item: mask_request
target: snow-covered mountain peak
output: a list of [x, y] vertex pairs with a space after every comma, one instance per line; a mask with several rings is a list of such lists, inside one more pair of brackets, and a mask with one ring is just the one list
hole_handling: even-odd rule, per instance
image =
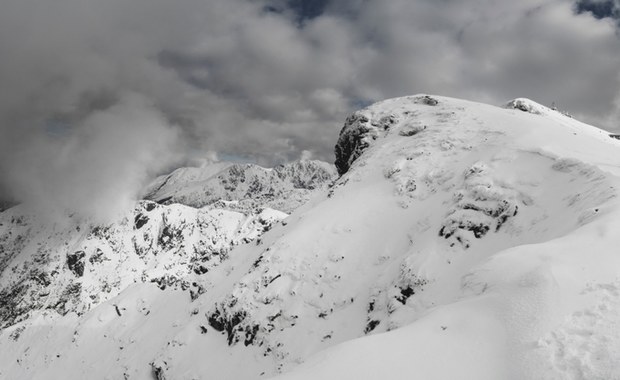
[[[0, 374], [11, 378], [30, 377], [34, 374], [71, 379], [94, 373], [111, 378], [260, 379], [286, 372], [283, 379], [389, 379], [618, 378], [620, 374], [615, 358], [620, 349], [620, 336], [615, 331], [620, 319], [620, 257], [616, 254], [620, 238], [613, 232], [620, 228], [620, 143], [606, 132], [521, 98], [509, 107], [499, 107], [440, 96], [417, 95], [378, 102], [348, 117], [335, 147], [338, 180], [326, 165], [306, 161], [268, 170], [242, 165], [183, 170], [161, 179], [151, 188], [152, 200], [192, 199], [196, 194], [226, 194], [203, 209], [143, 201], [123, 222], [88, 237], [67, 238], [61, 230], [47, 254], [63, 258], [59, 276], [73, 283], [101, 284], [96, 265], [89, 260], [97, 255], [93, 239], [108, 240], [111, 260], [119, 260], [161, 281], [145, 283], [133, 276], [121, 277], [118, 287], [127, 286], [127, 279], [137, 282], [125, 290], [90, 303], [81, 316], [38, 313], [36, 322], [24, 317], [0, 333]], [[289, 190], [314, 188], [314, 199], [288, 216], [269, 209], [248, 216], [230, 209], [237, 203], [275, 201], [269, 188], [249, 190], [256, 177]], [[24, 262], [38, 257], [37, 242], [22, 242], [29, 223], [8, 218], [2, 222], [12, 230], [0, 243], [29, 247], [8, 257], [7, 268], [28, 280], [11, 283], [19, 289], [42, 280], [34, 273], [19, 274]], [[123, 228], [127, 233], [123, 241], [106, 237]]]
[[[620, 322], [620, 299], [598, 290], [590, 291], [593, 283], [617, 291], [620, 261], [614, 248], [619, 241], [614, 234], [592, 232], [616, 228], [620, 216], [618, 200], [619, 191], [620, 145], [605, 132], [526, 99], [518, 99], [501, 108], [447, 97], [421, 95], [386, 100], [359, 111], [347, 119], [336, 147], [338, 171], [343, 175], [333, 187], [330, 200], [354, 216], [337, 219], [345, 236], [335, 235], [331, 244], [347, 263], [368, 275], [347, 277], [329, 265], [339, 276], [338, 287], [349, 289], [353, 299], [366, 301], [366, 325], [358, 319], [358, 330], [366, 334], [394, 330], [389, 334], [348, 342], [322, 354], [284, 379], [396, 378], [616, 378], [620, 371], [612, 358], [620, 347], [619, 335], [607, 336], [608, 328]], [[574, 328], [586, 329], [592, 347], [580, 346], [583, 338]], [[591, 354], [594, 349], [603, 360], [597, 361], [573, 361]], [[607, 311], [589, 309], [588, 299]], [[349, 249], [344, 241], [366, 242]], [[350, 311], [348, 322], [354, 326], [354, 312]]]
[[203, 207], [219, 201], [234, 202], [229, 205], [239, 211], [248, 211], [260, 207], [269, 207], [289, 213], [309, 200], [315, 191], [327, 187], [335, 178], [336, 172], [333, 166], [327, 163], [315, 160], [305, 160], [288, 163], [271, 168], [265, 168], [252, 164], [222, 162], [196, 167], [179, 168], [172, 173], [158, 178], [144, 190], [145, 198], [165, 204], [178, 203], [193, 207]]
[[[484, 143], [498, 139], [488, 139], [495, 133], [514, 136], [518, 139], [510, 141], [515, 148], [535, 150], [542, 148], [549, 149], [548, 154], [574, 155], [567, 146], [582, 144], [574, 138], [566, 140], [557, 137], [574, 135], [579, 138], [603, 140], [605, 148], [599, 155], [603, 161], [609, 160], [608, 155], [615, 151], [617, 143], [609, 140], [609, 133], [573, 119], [562, 113], [525, 98], [514, 99], [502, 107], [498, 107], [447, 97], [431, 95], [415, 95], [381, 101], [354, 113], [348, 117], [342, 130], [335, 148], [336, 158], [336, 166], [340, 174], [345, 174], [360, 155], [376, 141], [395, 134], [403, 136], [415, 136], [433, 124], [435, 129], [451, 127], [468, 121], [480, 126], [479, 134], [489, 133], [486, 139], [480, 141]], [[483, 118], [495, 118], [499, 121], [494, 125], [483, 125], [475, 120]], [[510, 127], [514, 131], [506, 131]], [[473, 143], [480, 143], [474, 139]]]

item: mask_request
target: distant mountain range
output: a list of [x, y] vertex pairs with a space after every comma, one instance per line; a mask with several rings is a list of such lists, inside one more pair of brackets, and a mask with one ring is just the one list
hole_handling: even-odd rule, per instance
[[224, 162], [213, 163], [202, 167], [190, 167], [178, 169], [168, 175], [159, 177], [145, 189], [145, 199], [152, 200], [162, 204], [178, 203], [197, 208], [225, 201], [227, 206], [242, 210], [249, 210], [259, 207], [269, 207], [289, 213], [309, 200], [313, 193], [326, 187], [336, 176], [336, 171], [334, 166], [324, 162], [313, 160], [303, 160], [271, 168], [265, 168], [252, 164], [244, 164]]

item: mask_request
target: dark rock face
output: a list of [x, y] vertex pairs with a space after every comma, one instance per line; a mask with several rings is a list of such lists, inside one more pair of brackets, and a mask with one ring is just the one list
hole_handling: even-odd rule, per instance
[[434, 106], [438, 105], [438, 100], [428, 95], [423, 95], [425, 96], [421, 96], [416, 99], [418, 103], [425, 104], [425, 105]]
[[373, 331], [380, 323], [380, 321], [376, 320], [371, 320], [369, 321], [368, 321], [364, 331], [365, 334], [367, 334]]
[[22, 304], [21, 300], [26, 294], [28, 290], [26, 283], [23, 282], [0, 290], [0, 328], [5, 328], [21, 321], [28, 317], [28, 311], [32, 309]]
[[152, 374], [155, 380], [164, 380], [168, 379], [166, 375], [166, 371], [168, 370], [168, 366], [166, 362], [159, 360], [161, 361], [156, 361], [151, 363]]
[[250, 326], [246, 325], [245, 327], [241, 326], [247, 315], [245, 312], [238, 312], [228, 316], [226, 313], [216, 309], [212, 314], [208, 316], [208, 322], [216, 331], [225, 332], [227, 336], [228, 344], [232, 345], [238, 342], [241, 337], [243, 338], [245, 346], [252, 344], [260, 327], [257, 325]]
[[148, 201], [144, 201], [144, 207], [147, 212], [153, 211], [157, 206], [157, 203]]
[[368, 334], [374, 331], [389, 331], [390, 326], [394, 326], [393, 314], [401, 310], [406, 309], [408, 300], [424, 290], [424, 287], [428, 284], [428, 280], [417, 275], [413, 272], [417, 270], [403, 262], [401, 266], [399, 275], [391, 285], [385, 288], [376, 289], [369, 301], [367, 308], [367, 312], [366, 325], [364, 329], [364, 334]]
[[85, 251], [78, 251], [67, 255], [67, 259], [66, 261], [69, 268], [77, 277], [82, 277], [84, 273], [85, 263]]
[[134, 222], [135, 229], [137, 230], [144, 226], [148, 221], [150, 219], [146, 215], [138, 213], [138, 214], [135, 215]]
[[335, 164], [339, 175], [345, 174], [349, 169], [352, 163], [370, 146], [371, 142], [377, 139], [382, 133], [385, 134], [394, 124], [398, 122], [398, 117], [394, 115], [387, 115], [377, 119], [373, 119], [365, 115], [364, 111], [359, 111], [348, 117], [343, 128], [340, 133], [338, 141], [335, 147], [335, 151], [336, 159]]
[[[50, 286], [53, 275], [41, 271], [37, 268], [33, 268], [20, 282], [2, 289], [0, 289], [0, 329], [8, 327], [20, 322], [28, 319], [33, 311], [44, 309], [54, 310], [61, 315], [65, 315], [71, 311], [75, 311], [79, 316], [83, 311], [79, 306], [82, 289], [81, 283], [70, 282], [62, 289], [57, 293], [53, 295], [50, 294]], [[26, 299], [30, 299], [33, 301], [25, 302]]]
[[374, 129], [369, 123], [369, 118], [360, 112], [357, 112], [347, 118], [345, 124], [340, 133], [338, 141], [335, 147], [335, 151], [336, 159], [335, 164], [339, 175], [345, 174], [349, 169], [351, 165], [362, 153], [370, 145], [369, 140], [377, 139], [372, 132]]

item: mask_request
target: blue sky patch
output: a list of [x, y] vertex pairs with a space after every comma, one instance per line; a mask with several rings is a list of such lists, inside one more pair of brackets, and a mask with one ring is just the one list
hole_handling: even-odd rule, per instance
[[276, 0], [263, 9], [268, 12], [281, 13], [292, 12], [294, 15], [297, 22], [302, 23], [307, 20], [311, 20], [320, 16], [324, 13], [329, 1], [327, 0]]
[[575, 5], [575, 9], [578, 14], [589, 12], [597, 19], [612, 18], [620, 21], [620, 5], [613, 0], [578, 0]]

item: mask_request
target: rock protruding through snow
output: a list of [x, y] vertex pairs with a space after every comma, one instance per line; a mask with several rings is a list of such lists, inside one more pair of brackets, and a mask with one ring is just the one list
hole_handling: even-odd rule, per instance
[[[0, 316], [5, 324], [0, 332], [0, 370], [7, 378], [157, 378], [265, 378], [289, 371], [283, 379], [412, 378], [620, 378], [617, 356], [619, 234], [620, 147], [607, 133], [528, 101], [509, 109], [436, 96], [420, 95], [382, 101], [355, 113], [345, 124], [336, 147], [339, 177], [330, 188], [312, 165], [269, 170], [223, 165], [195, 170], [182, 170], [157, 182], [161, 203], [215, 189], [231, 195], [202, 209], [144, 201], [115, 224], [37, 228], [18, 206], [0, 213], [0, 270]], [[285, 177], [291, 187], [316, 191], [316, 199], [288, 215], [270, 208], [253, 207], [266, 201], [272, 183], [248, 193], [254, 178]], [[180, 183], [191, 184], [185, 193]]]
[[242, 212], [250, 212], [257, 208], [270, 208], [289, 213], [307, 202], [316, 192], [326, 188], [335, 178], [336, 170], [331, 164], [315, 160], [301, 160], [270, 168], [265, 168], [252, 164], [226, 163], [222, 162], [200, 167], [181, 168], [168, 175], [159, 177], [145, 189], [145, 198], [163, 204], [177, 203], [193, 207], [216, 206]]

